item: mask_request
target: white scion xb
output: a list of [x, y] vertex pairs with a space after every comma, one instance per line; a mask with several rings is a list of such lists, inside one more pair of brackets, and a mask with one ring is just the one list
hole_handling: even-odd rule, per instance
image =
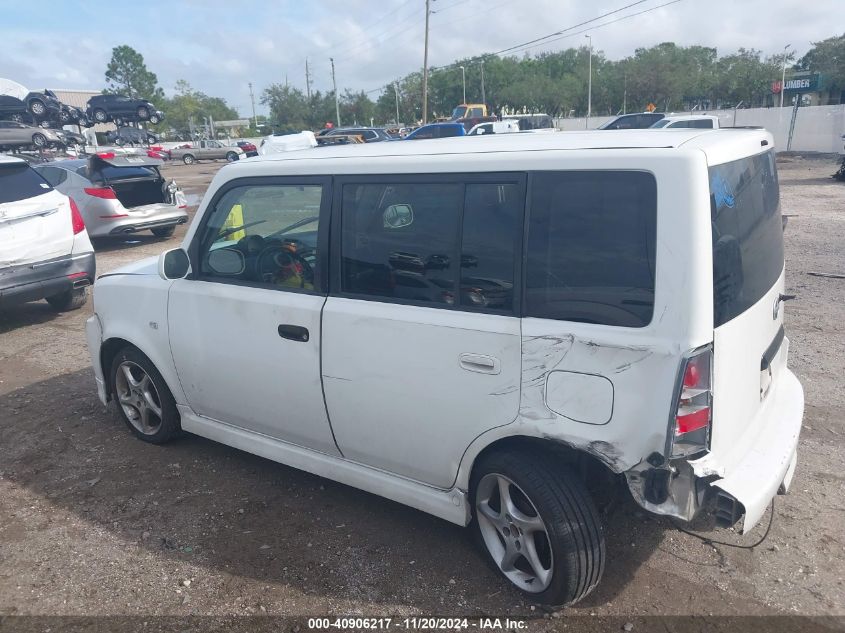
[[789, 341], [784, 335], [784, 257], [778, 183], [771, 135], [762, 130], [654, 131], [631, 130], [507, 136], [334, 147], [281, 154], [225, 166], [215, 177], [181, 247], [101, 277], [96, 287], [96, 311], [86, 327], [100, 399], [111, 401], [139, 439], [160, 444], [183, 430], [378, 494], [473, 529], [502, 575], [537, 602], [572, 604], [598, 584], [605, 564], [604, 534], [593, 493], [606, 485], [622, 484], [647, 511], [688, 521], [700, 513], [713, 513], [721, 525], [755, 526], [775, 494], [787, 492], [794, 471], [803, 410], [803, 389], [787, 365]]

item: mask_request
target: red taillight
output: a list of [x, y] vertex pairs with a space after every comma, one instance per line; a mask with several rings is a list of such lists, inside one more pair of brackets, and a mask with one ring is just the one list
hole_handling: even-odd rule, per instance
[[92, 196], [103, 199], [117, 199], [114, 190], [110, 187], [95, 188], [84, 188], [85, 193]]
[[116, 157], [116, 154], [113, 152], [102, 152], [95, 154], [99, 157], [105, 159], [112, 159]]
[[77, 205], [73, 199], [69, 197], [69, 203], [70, 203], [73, 234], [76, 235], [85, 230], [85, 224]]
[[671, 457], [676, 458], [703, 452], [708, 446], [712, 416], [712, 386], [711, 381], [712, 349], [709, 347], [701, 351], [695, 352], [685, 360], [680, 378], [680, 391], [675, 413], [673, 445]]

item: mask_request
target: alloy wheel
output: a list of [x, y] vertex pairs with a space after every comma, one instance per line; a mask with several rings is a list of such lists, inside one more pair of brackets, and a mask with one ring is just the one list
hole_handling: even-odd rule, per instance
[[479, 481], [475, 499], [476, 515], [482, 537], [492, 558], [502, 572], [514, 585], [529, 593], [540, 593], [549, 587], [553, 577], [554, 563], [548, 531], [542, 518], [529, 498], [511, 479], [496, 473], [489, 473]]
[[120, 405], [128, 420], [136, 430], [145, 435], [155, 435], [162, 426], [162, 409], [160, 397], [153, 381], [141, 366], [127, 359], [119, 365], [115, 377], [115, 390]]

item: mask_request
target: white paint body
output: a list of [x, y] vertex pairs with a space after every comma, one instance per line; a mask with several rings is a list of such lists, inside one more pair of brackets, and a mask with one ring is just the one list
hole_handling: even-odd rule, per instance
[[711, 115], [669, 115], [656, 122], [650, 129], [666, 129], [687, 128], [691, 127], [705, 129], [720, 129], [719, 117]]
[[[687, 352], [715, 342], [715, 417], [711, 451], [689, 467], [739, 499], [746, 509], [746, 528], [755, 523], [778, 488], [789, 486], [804, 405], [801, 386], [786, 366], [787, 344], [781, 348], [769, 398], [762, 406], [742, 391], [742, 384], [759, 376], [754, 367], [783, 320], [771, 316], [772, 301], [783, 288], [783, 277], [757, 305], [714, 332], [712, 250], [708, 166], [758, 154], [771, 137], [763, 131], [667, 131], [658, 135], [648, 131], [591, 132], [486, 137], [471, 143], [456, 139], [334, 147], [275, 155], [225, 166], [214, 179], [182, 246], [188, 250], [217, 190], [240, 178], [374, 174], [447, 174], [549, 170], [646, 170], [657, 182], [657, 221], [654, 317], [646, 327], [632, 328], [477, 313], [334, 296], [316, 296], [184, 279], [161, 279], [151, 259], [99, 278], [95, 295], [96, 315], [88, 322], [88, 339], [101, 400], [108, 399], [100, 352], [103, 343], [118, 337], [136, 346], [154, 362], [173, 393], [187, 431], [378, 494], [462, 525], [472, 518], [466, 495], [475, 458], [495, 441], [516, 437], [542, 438], [592, 455], [615, 473], [632, 473], [651, 454], [665, 449], [680, 363]], [[281, 320], [308, 328], [312, 338], [306, 343], [285, 341], [274, 331]], [[655, 513], [685, 516], [677, 507], [657, 507], [636, 499]]]

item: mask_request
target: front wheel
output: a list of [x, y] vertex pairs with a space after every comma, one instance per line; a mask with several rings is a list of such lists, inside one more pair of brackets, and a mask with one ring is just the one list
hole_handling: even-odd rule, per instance
[[181, 432], [179, 415], [174, 398], [163, 378], [151, 361], [135, 347], [125, 347], [115, 357], [111, 366], [111, 387], [121, 417], [135, 435], [141, 440], [155, 444], [165, 443]]
[[149, 120], [151, 124], [158, 124], [161, 120], [159, 116], [154, 113], [150, 115]]
[[107, 121], [108, 116], [105, 110], [97, 108], [93, 112], [93, 117], [95, 121], [99, 123], [103, 123]]
[[237, 153], [233, 152], [228, 152], [226, 155], [226, 160], [229, 162], [233, 162], [239, 159]]
[[521, 451], [490, 454], [475, 470], [471, 487], [474, 513], [473, 528], [495, 566], [506, 579], [536, 602], [555, 605], [569, 605], [581, 600], [596, 587], [602, 575], [605, 561], [605, 541], [597, 510], [584, 485], [573, 471], [549, 457]]
[[47, 143], [47, 139], [43, 134], [39, 133], [35, 133], [32, 137], [32, 143], [35, 147], [40, 148], [46, 147]]
[[41, 101], [35, 98], [30, 104], [30, 112], [34, 115], [38, 117], [43, 116], [46, 112], [46, 105]]

